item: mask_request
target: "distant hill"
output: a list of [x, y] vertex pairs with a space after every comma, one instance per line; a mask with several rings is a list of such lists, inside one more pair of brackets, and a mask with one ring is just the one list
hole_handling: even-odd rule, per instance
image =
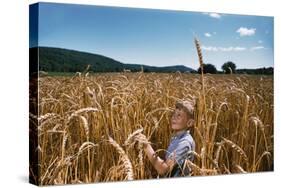
[[[178, 71], [183, 72], [190, 72], [195, 70], [188, 67], [181, 65], [161, 67], [150, 66], [137, 64], [126, 64], [108, 57], [96, 54], [89, 53], [72, 50], [58, 48], [44, 47], [37, 48], [30, 48], [31, 57], [35, 54], [39, 48], [39, 70], [49, 72], [81, 72], [85, 70], [88, 65], [91, 65], [89, 71], [96, 72], [121, 72], [125, 69], [129, 70], [133, 72], [141, 71], [142, 67], [144, 72], [174, 72]], [[36, 61], [36, 58], [30, 58], [32, 61]]]

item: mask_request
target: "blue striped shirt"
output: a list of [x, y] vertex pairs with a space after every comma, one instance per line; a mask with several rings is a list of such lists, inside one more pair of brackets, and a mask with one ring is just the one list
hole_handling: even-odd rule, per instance
[[190, 152], [195, 150], [195, 143], [189, 131], [184, 131], [184, 132], [174, 135], [171, 139], [170, 145], [169, 146], [166, 152], [165, 159], [175, 159], [175, 163], [176, 163], [173, 170], [168, 174], [170, 177], [174, 177], [185, 176], [189, 175], [189, 171], [186, 167], [184, 171], [182, 170], [185, 160], [189, 159], [187, 160], [193, 161], [194, 159], [194, 154]]

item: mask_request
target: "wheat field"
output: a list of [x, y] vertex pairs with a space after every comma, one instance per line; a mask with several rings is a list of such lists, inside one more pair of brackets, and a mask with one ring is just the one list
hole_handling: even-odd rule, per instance
[[[39, 99], [38, 104], [39, 115], [30, 114], [30, 122], [38, 121], [38, 125], [33, 131], [37, 132], [38, 140], [38, 146], [36, 150], [39, 162], [38, 177], [32, 177], [38, 180], [38, 184], [45, 185], [116, 181], [157, 178], [158, 175], [149, 162], [136, 135], [141, 132], [147, 136], [159, 155], [163, 157], [171, 138], [170, 117], [176, 101], [183, 99], [193, 100], [196, 104], [195, 111], [195, 126], [192, 132], [196, 145], [195, 158], [194, 162], [186, 161], [185, 167], [192, 169], [191, 176], [199, 176], [268, 171], [273, 171], [273, 111], [273, 76], [227, 75], [200, 75], [177, 73], [130, 73], [78, 74], [72, 77], [55, 76], [38, 78]], [[202, 90], [202, 80], [204, 84], [204, 90]], [[31, 175], [36, 176], [32, 171]]]

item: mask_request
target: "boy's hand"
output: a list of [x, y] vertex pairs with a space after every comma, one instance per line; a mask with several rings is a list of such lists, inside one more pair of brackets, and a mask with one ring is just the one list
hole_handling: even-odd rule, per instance
[[148, 147], [146, 146], [150, 143], [149, 142], [147, 138], [144, 134], [140, 133], [139, 133], [137, 137], [138, 141], [144, 145], [144, 147]]

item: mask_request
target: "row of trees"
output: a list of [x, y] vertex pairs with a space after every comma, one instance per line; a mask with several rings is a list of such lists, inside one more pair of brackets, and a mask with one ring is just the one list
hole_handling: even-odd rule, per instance
[[[224, 63], [221, 68], [222, 68], [223, 72], [227, 74], [231, 74], [236, 72], [236, 67], [235, 63], [234, 63], [230, 61], [229, 61], [225, 63]], [[215, 66], [211, 64], [203, 64], [203, 73], [217, 74], [216, 73], [218, 72]], [[199, 67], [197, 71], [199, 73], [201, 73], [201, 67]]]
[[[236, 67], [235, 63], [234, 63], [230, 61], [224, 63], [221, 68], [222, 68], [223, 72], [224, 73], [227, 74], [237, 73], [240, 74], [260, 74], [271, 75], [275, 72], [274, 71], [273, 67], [267, 67], [269, 68], [262, 67], [264, 68], [250, 69], [236, 69]], [[203, 73], [209, 73], [211, 74], [222, 73], [222, 72], [217, 71], [216, 67], [214, 65], [210, 64], [203, 64]], [[197, 73], [201, 73], [201, 67], [199, 67], [197, 71]]]

